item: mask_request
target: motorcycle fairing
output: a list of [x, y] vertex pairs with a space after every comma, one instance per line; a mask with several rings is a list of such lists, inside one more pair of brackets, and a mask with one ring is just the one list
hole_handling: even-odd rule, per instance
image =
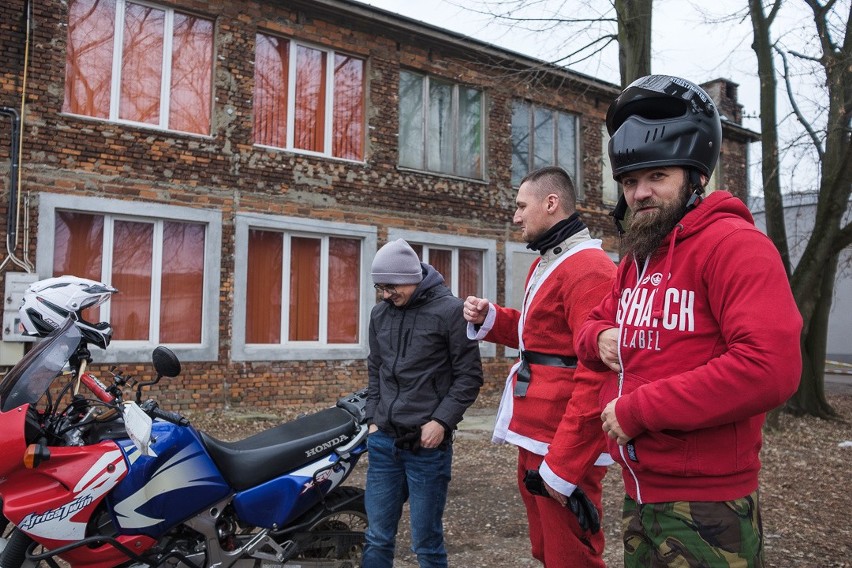
[[113, 442], [103, 442], [92, 446], [51, 447], [51, 459], [32, 470], [24, 470], [3, 483], [4, 513], [9, 520], [37, 540], [64, 544], [84, 538], [88, 520], [104, 496], [118, 484], [128, 471], [122, 454]]
[[120, 534], [145, 534], [157, 538], [172, 527], [231, 494], [232, 490], [220, 474], [196, 435], [191, 428], [179, 427], [167, 422], [155, 421], [152, 427], [151, 446], [156, 455], [144, 456], [130, 439], [117, 441], [130, 464], [128, 475], [108, 497], [108, 503], [114, 515], [113, 520]]
[[326, 495], [346, 479], [358, 460], [357, 454], [349, 460], [341, 460], [337, 454], [332, 454], [288, 474], [235, 494], [233, 504], [239, 518], [250, 525], [272, 529], [281, 527], [307, 510], [318, 501], [316, 491]]
[[0, 449], [0, 485], [7, 474], [20, 468], [27, 445], [24, 437], [26, 417], [30, 405], [24, 405], [7, 412], [0, 412]]

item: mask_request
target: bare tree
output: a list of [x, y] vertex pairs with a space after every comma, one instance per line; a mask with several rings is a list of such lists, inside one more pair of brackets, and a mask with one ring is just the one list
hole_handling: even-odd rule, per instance
[[615, 0], [615, 6], [618, 24], [619, 66], [622, 87], [625, 87], [640, 77], [650, 74], [651, 66], [652, 0]]
[[604, 49], [614, 42], [618, 44], [620, 78], [623, 86], [651, 72], [651, 34], [652, 0], [611, 0], [605, 3], [588, 0], [561, 0], [553, 3], [543, 0], [481, 0], [477, 2], [459, 2], [447, 0], [447, 2], [467, 11], [480, 14], [505, 27], [508, 33], [542, 33], [567, 38], [554, 48], [559, 55], [549, 59], [550, 64], [569, 66], [601, 56]]
[[[782, 254], [790, 279], [792, 290], [804, 321], [801, 343], [803, 362], [802, 378], [799, 389], [787, 404], [787, 408], [794, 413], [830, 418], [837, 415], [825, 398], [824, 381], [828, 320], [839, 254], [852, 244], [852, 224], [843, 225], [852, 189], [852, 142], [850, 124], [852, 117], [852, 37], [850, 33], [850, 6], [831, 0], [821, 4], [818, 0], [803, 0], [812, 12], [816, 36], [813, 54], [785, 50], [771, 39], [771, 28], [783, 0], [772, 1], [767, 15], [760, 0], [749, 0], [749, 9], [754, 31], [753, 49], [757, 55], [761, 88], [761, 127], [763, 132], [762, 167], [768, 233]], [[783, 206], [778, 176], [780, 170], [776, 108], [774, 54], [780, 58], [784, 70], [782, 76], [793, 111], [819, 161], [818, 199], [814, 227], [800, 259], [792, 273], [784, 221]], [[822, 77], [827, 106], [822, 108], [824, 127], [817, 127], [800, 108], [791, 81], [790, 58], [809, 68], [809, 72]]]

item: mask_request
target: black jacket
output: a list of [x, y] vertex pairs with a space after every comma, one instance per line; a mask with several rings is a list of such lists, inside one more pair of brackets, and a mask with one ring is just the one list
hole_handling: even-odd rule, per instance
[[369, 381], [366, 414], [370, 422], [391, 434], [399, 429], [421, 426], [433, 418], [452, 431], [461, 420], [466, 409], [475, 401], [483, 381], [478, 341], [467, 339], [462, 300], [452, 295], [439, 272], [423, 263], [424, 277], [406, 305], [398, 308], [386, 300], [378, 304], [372, 309], [369, 333], [370, 352], [368, 356]]

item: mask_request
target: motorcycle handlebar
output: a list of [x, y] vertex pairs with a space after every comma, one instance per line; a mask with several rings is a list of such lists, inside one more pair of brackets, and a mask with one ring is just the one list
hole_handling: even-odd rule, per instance
[[105, 386], [95, 377], [88, 373], [82, 373], [80, 376], [80, 380], [100, 401], [107, 403], [115, 403], [115, 397], [107, 391]]
[[180, 426], [188, 426], [190, 423], [188, 419], [174, 412], [165, 411], [157, 407], [155, 407], [150, 410], [149, 414], [154, 418], [158, 418]]

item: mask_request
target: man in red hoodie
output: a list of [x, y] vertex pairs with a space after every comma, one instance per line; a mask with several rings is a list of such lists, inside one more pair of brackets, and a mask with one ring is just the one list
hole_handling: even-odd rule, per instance
[[657, 75], [640, 78], [626, 88], [608, 109], [609, 150], [614, 176], [623, 186], [622, 202], [613, 214], [620, 221], [629, 206], [633, 218], [623, 243], [627, 253], [619, 266], [614, 288], [592, 312], [576, 338], [578, 358], [592, 369], [613, 369], [619, 376], [603, 388], [601, 417], [612, 457], [621, 465], [626, 492], [623, 514], [625, 567], [760, 567], [764, 565], [758, 494], [759, 454], [764, 413], [782, 404], [797, 388], [801, 369], [799, 340], [802, 323], [780, 257], [770, 240], [755, 228], [750, 212], [740, 200], [721, 190], [704, 197], [704, 188], [718, 160], [721, 138], [720, 115], [707, 93], [687, 80]]
[[528, 273], [522, 310], [499, 306], [486, 299], [469, 296], [464, 303], [469, 338], [494, 342], [519, 349], [522, 355], [509, 374], [497, 418], [493, 441], [518, 445], [518, 482], [527, 513], [532, 554], [548, 568], [603, 568], [604, 535], [593, 518], [601, 516], [601, 481], [612, 460], [604, 451], [605, 440], [598, 423], [600, 388], [612, 372], [607, 369], [595, 372], [576, 362], [574, 335], [592, 310], [610, 290], [616, 267], [576, 213], [574, 182], [561, 167], [545, 167], [530, 173], [520, 183], [513, 222], [520, 227], [528, 248], [541, 254]]

